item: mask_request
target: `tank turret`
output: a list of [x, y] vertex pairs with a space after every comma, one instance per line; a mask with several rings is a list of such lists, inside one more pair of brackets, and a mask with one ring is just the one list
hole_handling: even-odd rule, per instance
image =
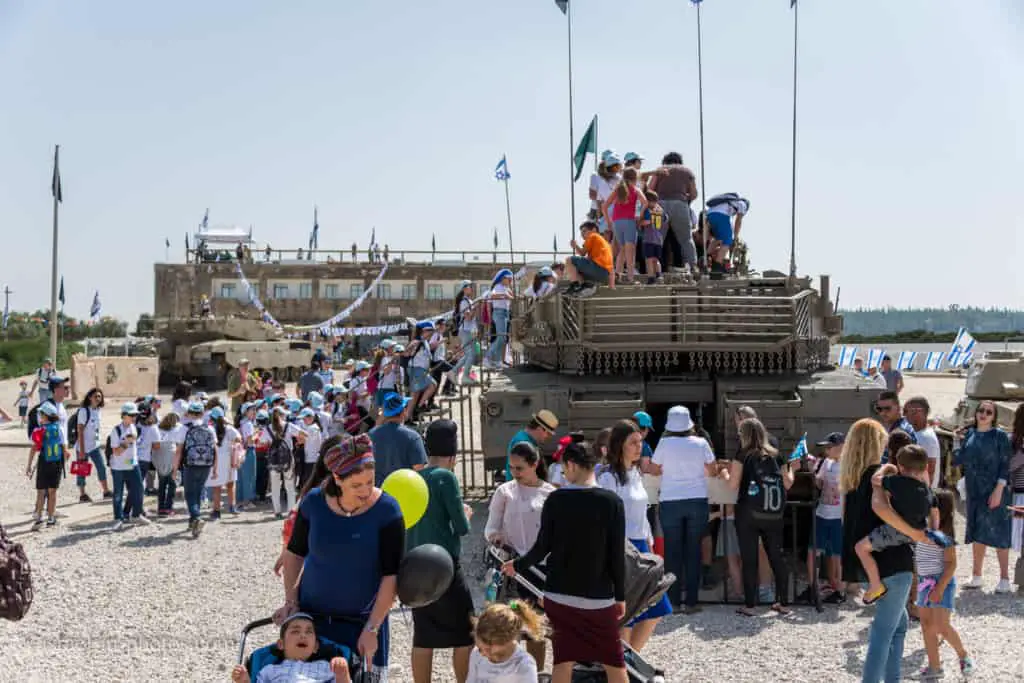
[[1024, 352], [1009, 350], [998, 350], [985, 353], [984, 357], [972, 363], [968, 370], [965, 387], [965, 396], [959, 403], [953, 415], [942, 419], [942, 426], [951, 430], [965, 425], [971, 422], [979, 401], [991, 400], [996, 406], [998, 424], [1006, 429], [1012, 429], [1015, 411], [1024, 401]]

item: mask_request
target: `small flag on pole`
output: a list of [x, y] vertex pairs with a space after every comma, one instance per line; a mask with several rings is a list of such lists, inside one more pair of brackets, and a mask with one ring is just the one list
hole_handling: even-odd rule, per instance
[[797, 2], [797, 0], [790, 0], [790, 5], [791, 9], [795, 7]]
[[897, 359], [896, 370], [909, 370], [913, 369], [914, 362], [916, 358], [917, 352], [911, 351], [901, 351]]
[[563, 15], [567, 14], [569, 0], [555, 0], [555, 5], [562, 11]]
[[55, 146], [53, 173], [51, 183], [51, 193], [57, 202], [62, 203], [62, 186], [59, 168], [59, 145]]
[[597, 116], [595, 115], [581, 139], [574, 156], [575, 174], [574, 180], [578, 180], [581, 177], [588, 153], [597, 154], [596, 143], [596, 138]]
[[371, 248], [376, 245], [375, 229], [375, 225], [372, 229], [370, 243], [370, 248]]
[[65, 293], [63, 276], [61, 276], [58, 298], [58, 300], [63, 308], [65, 304]]
[[941, 370], [943, 360], [945, 356], [945, 352], [929, 352], [926, 357], [924, 365], [924, 369], [928, 371], [937, 372]]
[[855, 359], [858, 347], [854, 346], [842, 346], [840, 352], [837, 365], [840, 367], [852, 367]]
[[496, 250], [497, 249], [499, 244], [498, 232], [496, 227], [494, 228], [493, 239], [493, 246]]
[[318, 218], [318, 209], [315, 205], [314, 210], [314, 221], [310, 239], [309, 250], [318, 249], [318, 235], [319, 231]]
[[882, 359], [885, 355], [885, 349], [870, 349], [868, 355], [866, 366], [868, 368], [877, 368], [881, 366]]
[[431, 246], [432, 252], [436, 252], [436, 235], [432, 233], [432, 239]]
[[557, 253], [558, 249], [558, 244], [557, 235], [556, 235], [554, 236], [553, 237], [553, 252]]
[[184, 241], [186, 252], [190, 251], [189, 250], [189, 242], [188, 235], [186, 232], [185, 236]]
[[508, 169], [506, 156], [503, 155], [502, 159], [500, 160], [495, 169], [495, 178], [500, 181], [506, 181], [511, 178]]
[[808, 455], [808, 451], [806, 439], [806, 432], [798, 442], [795, 448], [788, 458], [789, 462], [795, 461], [807, 456]]
[[171, 246], [169, 238], [166, 238], [165, 236], [165, 247], [168, 248]]
[[202, 230], [206, 230], [208, 227], [209, 211], [208, 207], [205, 211], [203, 219], [201, 225]]
[[976, 340], [969, 333], [964, 327], [961, 327], [956, 336], [948, 356], [952, 357], [953, 353], [959, 351], [964, 355], [971, 352], [976, 344]]
[[98, 291], [96, 291], [90, 308], [90, 316], [95, 319], [99, 317], [101, 313], [102, 309], [101, 303]]

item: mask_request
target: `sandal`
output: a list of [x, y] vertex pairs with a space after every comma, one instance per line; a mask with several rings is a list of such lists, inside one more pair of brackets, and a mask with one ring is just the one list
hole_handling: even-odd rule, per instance
[[744, 607], [736, 609], [736, 614], [747, 617], [754, 617], [758, 614], [751, 608]]
[[862, 600], [863, 604], [866, 606], [872, 605], [887, 594], [888, 589], [883, 585], [880, 591], [873, 593], [865, 593]]
[[786, 606], [779, 603], [775, 603], [771, 605], [770, 609], [775, 612], [783, 616], [791, 615], [793, 611]]

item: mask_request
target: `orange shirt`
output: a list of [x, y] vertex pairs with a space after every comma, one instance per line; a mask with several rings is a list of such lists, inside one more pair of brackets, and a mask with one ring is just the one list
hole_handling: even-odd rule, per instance
[[613, 269], [612, 251], [608, 243], [598, 232], [594, 231], [585, 239], [583, 247], [587, 257], [606, 270], [611, 273]]

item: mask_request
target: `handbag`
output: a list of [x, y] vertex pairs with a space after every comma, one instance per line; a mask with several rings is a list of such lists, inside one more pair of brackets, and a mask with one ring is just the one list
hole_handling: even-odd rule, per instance
[[88, 477], [92, 471], [92, 464], [88, 459], [82, 458], [73, 460], [70, 466], [70, 473], [73, 475], [83, 477]]
[[33, 601], [33, 594], [31, 568], [23, 546], [10, 540], [1, 524], [0, 526], [0, 618], [17, 621], [26, 615]]

